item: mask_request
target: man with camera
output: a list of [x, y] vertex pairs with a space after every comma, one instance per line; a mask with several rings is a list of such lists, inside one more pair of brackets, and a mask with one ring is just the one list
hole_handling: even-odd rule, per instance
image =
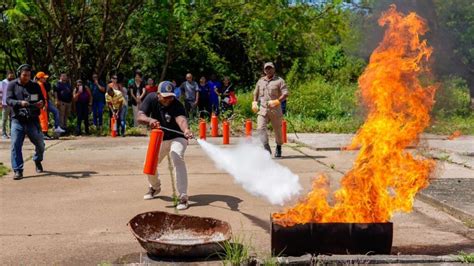
[[44, 107], [45, 100], [41, 90], [38, 84], [31, 81], [31, 66], [24, 64], [19, 67], [17, 71], [18, 78], [9, 83], [7, 89], [7, 103], [11, 108], [12, 113], [11, 134], [11, 162], [14, 173], [14, 179], [19, 180], [23, 178], [23, 169], [24, 163], [22, 153], [22, 148], [25, 136], [26, 135], [35, 146], [35, 153], [33, 157], [36, 167], [36, 172], [40, 174], [43, 170], [42, 163], [45, 146], [39, 120], [40, 110]]

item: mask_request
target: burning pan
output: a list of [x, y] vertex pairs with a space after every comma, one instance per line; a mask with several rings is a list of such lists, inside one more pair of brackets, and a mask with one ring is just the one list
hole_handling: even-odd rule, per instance
[[229, 241], [231, 237], [231, 226], [226, 222], [215, 219], [184, 215], [171, 214], [165, 212], [155, 211], [153, 212], [148, 212], [137, 215], [129, 221], [128, 226], [141, 245], [149, 254], [159, 257], [206, 257], [215, 253], [221, 250], [221, 246], [225, 241]]
[[300, 256], [308, 253], [313, 254], [390, 254], [392, 245], [393, 229], [393, 224], [389, 222], [387, 223], [317, 223], [299, 224], [288, 227], [284, 227], [272, 221], [271, 230], [271, 246], [273, 255]]

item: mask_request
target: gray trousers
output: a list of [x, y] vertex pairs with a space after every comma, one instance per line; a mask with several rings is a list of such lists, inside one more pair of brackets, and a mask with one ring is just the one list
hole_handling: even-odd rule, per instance
[[[187, 147], [188, 141], [183, 138], [180, 137], [169, 140], [163, 141], [161, 145], [158, 163], [159, 163], [168, 155], [171, 159], [173, 165], [177, 186], [178, 196], [187, 195], [188, 179], [187, 174], [187, 170], [186, 165], [184, 159], [184, 154]], [[149, 183], [154, 189], [158, 189], [161, 184], [160, 180], [157, 173], [157, 175], [147, 175]]]
[[139, 106], [137, 105], [132, 105], [133, 115], [133, 119], [134, 127], [138, 127], [139, 125], [137, 119], [139, 108]]
[[[11, 113], [11, 108], [7, 105], [2, 105], [2, 134], [4, 135], [9, 133], [11, 129], [11, 117], [10, 119]], [[8, 131], [7, 128], [7, 123], [8, 125]]]

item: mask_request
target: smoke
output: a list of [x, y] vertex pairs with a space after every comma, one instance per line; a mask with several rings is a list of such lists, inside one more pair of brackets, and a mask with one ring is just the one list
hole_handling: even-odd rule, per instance
[[287, 168], [277, 163], [272, 159], [270, 154], [254, 141], [241, 142], [236, 148], [222, 148], [199, 139], [198, 142], [210, 158], [214, 161], [217, 168], [223, 170], [232, 175], [236, 183], [241, 185], [245, 190], [253, 195], [264, 198], [274, 205], [282, 205], [301, 193], [302, 188], [299, 182], [299, 177], [293, 173]]

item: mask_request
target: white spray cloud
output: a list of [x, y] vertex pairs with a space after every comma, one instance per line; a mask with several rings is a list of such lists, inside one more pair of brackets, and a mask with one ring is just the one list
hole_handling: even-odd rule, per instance
[[301, 193], [302, 188], [299, 182], [299, 177], [293, 173], [287, 168], [275, 162], [267, 151], [263, 149], [260, 144], [255, 141], [248, 141], [242, 142], [234, 148], [222, 148], [199, 139], [198, 142], [211, 159], [214, 161], [217, 168], [225, 171], [234, 177], [236, 183], [240, 184], [246, 191], [256, 196], [262, 197], [269, 201], [272, 205], [282, 205]]

